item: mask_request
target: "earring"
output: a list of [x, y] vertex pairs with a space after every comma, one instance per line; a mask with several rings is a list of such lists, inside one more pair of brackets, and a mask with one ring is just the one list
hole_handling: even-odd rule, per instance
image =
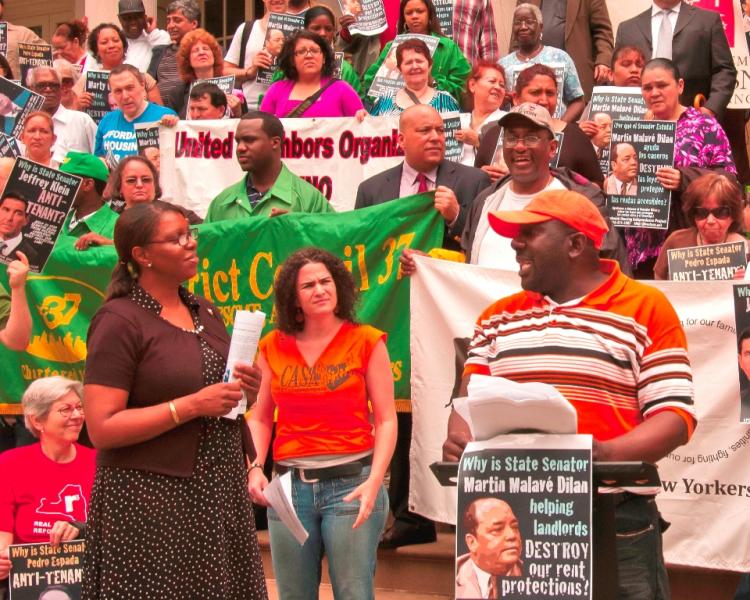
[[151, 268], [152, 267], [152, 263], [150, 261], [147, 265], [148, 268]]

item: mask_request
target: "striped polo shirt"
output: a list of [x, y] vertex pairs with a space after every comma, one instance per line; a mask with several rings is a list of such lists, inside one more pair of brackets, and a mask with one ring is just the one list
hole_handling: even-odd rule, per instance
[[572, 403], [578, 413], [578, 432], [592, 434], [596, 440], [604, 441], [622, 435], [659, 411], [673, 410], [685, 420], [691, 435], [695, 425], [692, 378], [685, 336], [673, 307], [661, 291], [624, 276], [615, 261], [601, 260], [601, 269], [610, 276], [604, 283], [581, 299], [561, 304], [537, 293], [524, 291], [499, 300], [487, 308], [477, 320], [464, 371], [464, 376], [476, 373], [503, 377], [518, 382], [542, 382], [553, 386]]

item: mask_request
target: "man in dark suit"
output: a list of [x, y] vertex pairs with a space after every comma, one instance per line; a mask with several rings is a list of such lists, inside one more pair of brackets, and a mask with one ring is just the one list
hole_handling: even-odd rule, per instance
[[490, 178], [481, 170], [444, 159], [445, 147], [445, 132], [442, 117], [435, 109], [427, 105], [415, 105], [403, 112], [399, 122], [399, 143], [404, 152], [405, 158], [401, 164], [363, 181], [358, 188], [355, 205], [355, 209], [363, 208], [421, 192], [435, 190], [435, 207], [442, 215], [446, 223], [444, 248], [459, 249], [459, 240], [470, 205], [481, 190], [490, 185]]
[[[654, 0], [653, 6], [639, 15], [621, 23], [617, 31], [616, 46], [631, 45], [640, 47], [649, 58], [659, 57], [670, 58], [676, 65], [685, 83], [680, 102], [687, 106], [693, 106], [696, 95], [701, 94], [707, 99], [701, 110], [721, 119], [735, 87], [736, 71], [726, 36], [718, 13], [693, 6], [679, 0]], [[660, 32], [668, 33], [671, 26], [672, 36], [671, 46], [659, 47]], [[668, 24], [662, 22], [665, 16], [663, 11], [667, 11]]]
[[[443, 247], [458, 250], [460, 237], [472, 202], [482, 189], [490, 185], [490, 178], [482, 170], [445, 160], [445, 132], [442, 117], [434, 108], [421, 104], [410, 107], [402, 113], [399, 123], [399, 143], [404, 152], [404, 162], [364, 181], [358, 187], [355, 208], [359, 209], [422, 192], [435, 190], [434, 207], [442, 215], [446, 225]], [[411, 413], [398, 411], [398, 440], [391, 464], [389, 491], [390, 504], [395, 518], [393, 525], [384, 533], [380, 547], [389, 548], [436, 541], [434, 523], [408, 510], [409, 452], [411, 438]]]
[[23, 236], [22, 230], [28, 224], [28, 218], [26, 212], [28, 204], [28, 200], [20, 194], [7, 192], [0, 201], [0, 260], [6, 264], [18, 258], [16, 253], [20, 251], [25, 255], [31, 265], [38, 266], [39, 254], [33, 244]]

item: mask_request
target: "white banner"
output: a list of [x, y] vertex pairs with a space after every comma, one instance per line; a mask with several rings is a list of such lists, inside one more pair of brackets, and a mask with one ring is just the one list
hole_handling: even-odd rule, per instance
[[[665, 282], [654, 284], [666, 293], [676, 310], [686, 331], [694, 377], [698, 426], [690, 442], [659, 463], [663, 490], [658, 497], [658, 504], [666, 520], [672, 523], [665, 535], [665, 555], [670, 564], [750, 572], [750, 540], [746, 532], [750, 515], [750, 426], [740, 424], [740, 403], [732, 282]], [[520, 290], [517, 273], [419, 257], [417, 273], [411, 280], [411, 324], [413, 435], [410, 455], [411, 463], [410, 508], [437, 521], [455, 523], [456, 488], [442, 488], [429, 469], [430, 464], [441, 459], [441, 448], [446, 432], [450, 398], [461, 373], [462, 361], [456, 359], [455, 347], [471, 336], [475, 320], [486, 306], [501, 297]]]
[[[282, 159], [290, 170], [316, 187], [326, 196], [337, 211], [353, 210], [358, 186], [361, 181], [397, 164], [403, 160], [403, 154], [398, 145], [398, 116], [368, 117], [361, 123], [354, 118], [282, 119], [285, 131]], [[161, 162], [160, 179], [164, 199], [180, 204], [204, 217], [212, 199], [224, 189], [240, 180], [244, 175], [235, 156], [235, 133], [238, 123], [237, 119], [202, 121], [181, 121], [173, 128], [160, 127], [160, 146]]]

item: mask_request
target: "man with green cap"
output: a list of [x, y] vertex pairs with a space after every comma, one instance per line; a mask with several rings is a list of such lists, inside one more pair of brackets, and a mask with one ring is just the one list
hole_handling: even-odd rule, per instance
[[93, 154], [70, 151], [66, 156], [59, 168], [60, 171], [82, 177], [82, 181], [71, 210], [64, 223], [60, 233], [60, 238], [77, 238], [74, 245], [79, 250], [84, 250], [93, 245], [111, 245], [115, 223], [119, 215], [103, 200], [103, 193], [109, 177], [109, 172], [104, 162]]

